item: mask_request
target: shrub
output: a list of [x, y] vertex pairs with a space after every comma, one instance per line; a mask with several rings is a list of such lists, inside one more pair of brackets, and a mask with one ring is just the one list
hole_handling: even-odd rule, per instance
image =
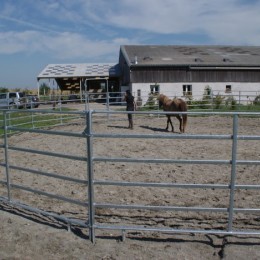
[[232, 96], [228, 97], [225, 101], [225, 104], [228, 109], [235, 110], [237, 106], [237, 102], [235, 98]]
[[157, 105], [157, 94], [150, 93], [147, 101], [144, 105], [145, 108], [154, 109]]
[[224, 100], [224, 97], [218, 94], [218, 95], [215, 96], [215, 98], [213, 98], [213, 102], [216, 109], [220, 109], [222, 104]]
[[260, 105], [260, 95], [256, 96], [256, 97], [253, 102], [254, 105]]
[[209, 108], [209, 104], [211, 103], [206, 102], [203, 100], [189, 100], [188, 99], [187, 104], [190, 110], [191, 109], [207, 109]]

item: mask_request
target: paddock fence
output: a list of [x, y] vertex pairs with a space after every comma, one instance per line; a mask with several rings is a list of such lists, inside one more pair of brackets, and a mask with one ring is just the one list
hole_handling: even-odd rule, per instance
[[[167, 91], [162, 92], [170, 98], [182, 98], [187, 102], [189, 109], [207, 110], [211, 111], [222, 108], [228, 108], [234, 110], [245, 111], [245, 109], [251, 106], [259, 106], [260, 102], [260, 91], [236, 91], [228, 92], [215, 90], [208, 93], [201, 91], [196, 91], [196, 93], [185, 92], [181, 96], [179, 92]], [[58, 94], [44, 95], [39, 96], [39, 101], [34, 103], [41, 109], [59, 109], [76, 106], [79, 104], [85, 104], [85, 110], [92, 109], [95, 103], [103, 104], [108, 111], [110, 107], [120, 106], [125, 105], [124, 96], [125, 92], [94, 92], [89, 91], [82, 93], [82, 95], [77, 94], [65, 95]], [[133, 92], [136, 102], [138, 110], [149, 109], [158, 110], [158, 104], [155, 95], [158, 92], [152, 93], [148, 91], [143, 91], [141, 96], [139, 92]], [[27, 105], [23, 108], [33, 108], [32, 102]], [[10, 109], [14, 108], [13, 104], [11, 104]]]
[[[206, 109], [210, 111], [221, 108], [228, 107], [237, 110], [243, 110], [245, 106], [259, 105], [259, 101], [260, 91], [236, 91], [228, 92], [215, 90], [208, 93], [201, 91], [196, 91], [196, 93], [184, 93], [181, 95], [172, 91], [164, 91], [163, 93], [170, 98], [176, 98], [176, 97], [184, 99], [187, 103], [189, 108], [198, 109]], [[45, 106], [50, 106], [63, 107], [70, 106], [76, 103], [86, 103], [86, 107], [88, 108], [90, 103], [94, 103], [105, 104], [108, 108], [111, 106], [120, 106], [125, 105], [124, 96], [125, 92], [86, 92], [81, 97], [78, 95], [60, 95], [40, 96], [41, 102], [39, 103]], [[137, 92], [133, 92], [137, 106], [139, 110], [144, 108], [148, 109], [150, 108], [158, 110], [158, 103], [154, 97], [157, 92], [153, 93], [144, 90], [141, 95]]]
[[[65, 222], [70, 230], [74, 226], [83, 228], [88, 234], [89, 239], [94, 242], [99, 231], [119, 231], [123, 240], [129, 232], [156, 232], [165, 234], [190, 233], [229, 235], [260, 235], [260, 185], [259, 181], [260, 151], [260, 133], [255, 128], [253, 133], [239, 132], [239, 121], [248, 117], [259, 126], [260, 112], [185, 112], [176, 114], [186, 114], [196, 122], [196, 118], [207, 118], [224, 117], [230, 119], [229, 130], [223, 133], [205, 133], [184, 134], [168, 133], [146, 126], [142, 127], [152, 131], [142, 132], [125, 130], [122, 126], [128, 112], [122, 111], [93, 110], [79, 111], [58, 111], [32, 110], [36, 114], [42, 115], [46, 113], [74, 119], [65, 122], [61, 121], [54, 127], [47, 129], [34, 128], [26, 125], [13, 126], [7, 123], [14, 110], [3, 110], [4, 134], [0, 147], [1, 154], [0, 161], [0, 203]], [[163, 158], [157, 149], [165, 141], [170, 142], [172, 147], [181, 142], [210, 142], [210, 148], [214, 148], [215, 142], [230, 150], [229, 156], [221, 159], [221, 153], [212, 158], [209, 151], [202, 157], [191, 156]], [[219, 167], [220, 174], [224, 166], [225, 178], [204, 183], [201, 179], [197, 182], [191, 177], [188, 182], [173, 180], [169, 176], [159, 180], [155, 179], [165, 170], [178, 172], [183, 166], [194, 167], [208, 167], [209, 173]], [[163, 112], [145, 112], [135, 111], [134, 118], [137, 122], [160, 120], [165, 123], [164, 115], [177, 113]], [[245, 147], [257, 147], [251, 158], [247, 153], [243, 159], [237, 149], [240, 143]], [[237, 201], [237, 197], [249, 192], [249, 200], [241, 207]], [[129, 144], [137, 140], [135, 156], [128, 156]], [[249, 177], [245, 183], [237, 183], [237, 176], [247, 172]], [[154, 152], [149, 151], [148, 156], [144, 156], [146, 149], [146, 141], [155, 147]], [[212, 192], [216, 201], [225, 194], [225, 203], [212, 204]], [[46, 164], [40, 159], [40, 164], [35, 164], [38, 157], [49, 158]], [[152, 172], [152, 180], [146, 179], [145, 170]], [[151, 193], [151, 200], [146, 202], [144, 197], [145, 192]], [[191, 203], [190, 197], [200, 197], [201, 200]], [[139, 167], [132, 176], [131, 167]], [[41, 138], [36, 145], [31, 145], [36, 138]], [[54, 151], [51, 145], [54, 141], [58, 151]], [[72, 148], [81, 147], [76, 154]], [[33, 112], [24, 110], [19, 112], [28, 114]], [[196, 195], [197, 190], [203, 191], [202, 195]], [[123, 197], [128, 191], [130, 199]], [[185, 195], [179, 197], [180, 191], [184, 191]], [[142, 180], [138, 180], [138, 174], [143, 176]], [[101, 124], [103, 131], [96, 128]], [[44, 136], [52, 137], [50, 142]], [[196, 156], [200, 153], [194, 147]], [[60, 146], [61, 142], [65, 142], [65, 146]], [[119, 131], [113, 133], [112, 128]], [[163, 193], [167, 189], [171, 193]], [[242, 224], [237, 225], [241, 220]]]

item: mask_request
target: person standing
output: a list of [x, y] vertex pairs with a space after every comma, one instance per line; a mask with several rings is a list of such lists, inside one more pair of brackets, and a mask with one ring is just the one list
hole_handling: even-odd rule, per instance
[[[127, 90], [125, 94], [126, 107], [126, 111], [135, 111], [136, 109], [136, 104], [134, 100], [134, 96], [131, 94], [130, 90]], [[129, 124], [128, 128], [133, 129], [133, 120], [131, 112], [130, 114], [129, 112], [128, 117]]]

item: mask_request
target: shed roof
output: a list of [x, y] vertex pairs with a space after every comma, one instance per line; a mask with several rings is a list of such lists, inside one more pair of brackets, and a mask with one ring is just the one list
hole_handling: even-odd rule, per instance
[[91, 77], [109, 77], [118, 76], [119, 73], [118, 66], [114, 64], [110, 63], [100, 63], [96, 64], [92, 63], [86, 63], [82, 64], [50, 64], [45, 67], [38, 76], [37, 78], [39, 79], [50, 78], [55, 78], [80, 77], [84, 78]]
[[128, 65], [132, 67], [143, 66], [223, 66], [233, 67], [240, 66], [260, 67], [260, 46], [213, 46], [215, 45], [202, 46], [190, 45], [192, 46], [180, 45], [122, 45], [120, 48], [121, 53], [123, 54]]

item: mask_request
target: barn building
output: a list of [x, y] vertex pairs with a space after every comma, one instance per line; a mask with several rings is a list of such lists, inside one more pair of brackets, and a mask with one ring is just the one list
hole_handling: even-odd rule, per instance
[[227, 94], [236, 96], [242, 94], [248, 97], [255, 96], [260, 94], [260, 47], [256, 46], [194, 46], [172, 45], [121, 45], [119, 53], [119, 64], [50, 64], [39, 74], [38, 80], [45, 78], [54, 78], [61, 90], [69, 90], [81, 93], [87, 91], [120, 92], [129, 89], [141, 100], [145, 102], [148, 97], [149, 93], [158, 92], [165, 93], [171, 96], [185, 97], [189, 96], [195, 99], [200, 99], [205, 91], [212, 93]]
[[150, 92], [155, 92], [168, 93], [169, 96], [175, 96], [179, 97], [192, 96], [196, 99], [200, 99], [203, 95], [205, 91], [239, 96], [240, 92], [247, 96], [254, 96], [260, 94], [260, 47], [252, 47], [246, 46], [240, 47], [236, 46], [189, 46], [159, 45], [126, 45], [120, 47], [119, 61], [119, 65], [121, 73], [121, 85], [129, 86], [131, 90], [144, 100]]

